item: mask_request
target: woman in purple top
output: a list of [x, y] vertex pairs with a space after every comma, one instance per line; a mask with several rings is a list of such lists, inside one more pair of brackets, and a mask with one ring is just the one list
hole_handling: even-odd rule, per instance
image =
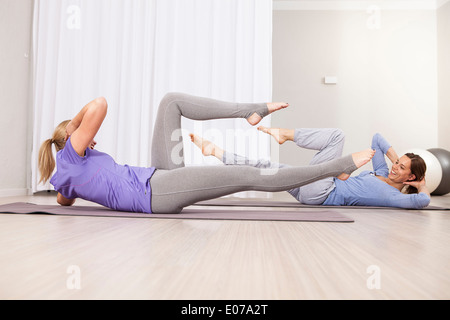
[[[372, 160], [373, 170], [363, 172], [357, 176], [349, 178], [344, 181], [331, 177], [323, 179], [302, 187], [292, 189], [287, 191], [300, 202], [305, 204], [338, 206], [347, 205], [397, 207], [412, 209], [420, 209], [426, 207], [430, 202], [430, 194], [426, 186], [425, 179], [426, 165], [423, 159], [418, 155], [407, 153], [400, 158], [391, 145], [378, 133], [372, 137], [372, 149], [376, 151]], [[280, 145], [288, 141], [293, 141], [297, 146], [318, 151], [309, 164], [313, 165], [341, 157], [344, 143], [344, 134], [340, 129], [322, 128], [283, 129], [259, 127], [259, 130], [273, 136]], [[246, 158], [227, 152], [208, 141], [191, 134], [191, 139], [197, 146], [202, 147], [204, 155], [212, 155], [229, 165], [248, 165], [260, 168], [285, 168], [290, 166], [282, 164], [272, 163], [268, 161], [251, 161]], [[385, 154], [392, 163], [392, 168], [390, 172], [385, 158]]]
[[[199, 201], [211, 199], [238, 192], [250, 190], [275, 192], [293, 189], [327, 177], [336, 177], [345, 181], [353, 171], [370, 161], [375, 152], [370, 148], [350, 155], [312, 166], [283, 168], [275, 171], [251, 167], [223, 166], [184, 167], [183, 152], [179, 150], [181, 135], [181, 117], [197, 120], [204, 120], [224, 118], [245, 118], [252, 125], [259, 123], [263, 117], [275, 111], [288, 107], [287, 103], [231, 103], [177, 93], [170, 93], [163, 98], [160, 104], [154, 130], [152, 146], [152, 166], [144, 168], [118, 164], [107, 154], [93, 149], [96, 144], [94, 138], [107, 114], [107, 101], [103, 98], [97, 98], [85, 106], [72, 120], [61, 123], [55, 130], [52, 138], [45, 141], [39, 150], [39, 167], [41, 174], [41, 182], [49, 180], [58, 192], [57, 202], [62, 205], [69, 206], [74, 204], [76, 197], [98, 203], [115, 210], [151, 213], [179, 213], [183, 208]], [[54, 144], [57, 152], [56, 159], [56, 171], [53, 175], [55, 165], [52, 150]]]

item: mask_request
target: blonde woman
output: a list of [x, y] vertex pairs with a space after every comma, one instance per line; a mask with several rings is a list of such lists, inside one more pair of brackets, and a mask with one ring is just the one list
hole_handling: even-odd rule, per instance
[[[172, 152], [179, 145], [179, 141], [173, 141], [172, 134], [181, 131], [181, 116], [196, 120], [205, 120], [223, 118], [245, 118], [252, 125], [258, 124], [264, 116], [289, 106], [285, 103], [233, 103], [198, 97], [177, 93], [170, 93], [163, 98], [160, 104], [153, 135], [152, 158], [153, 163], [151, 167], [138, 167], [118, 164], [107, 154], [93, 149], [96, 144], [94, 139], [106, 116], [108, 107], [105, 98], [97, 98], [85, 106], [72, 120], [63, 122], [56, 128], [52, 138], [43, 143], [39, 152], [39, 167], [41, 174], [41, 181], [49, 181], [58, 192], [57, 202], [62, 205], [73, 205], [77, 197], [98, 203], [115, 210], [150, 213], [179, 213], [185, 207], [200, 201], [219, 197], [237, 192], [251, 190], [272, 192], [289, 190], [331, 176], [346, 180], [353, 171], [370, 161], [374, 154], [374, 150], [368, 149], [326, 163], [305, 167], [284, 168], [272, 175], [262, 174], [261, 169], [250, 167], [226, 166], [185, 167], [183, 161], [172, 161]], [[53, 144], [57, 150], [56, 163], [52, 152]], [[182, 159], [182, 153], [176, 157]], [[56, 172], [53, 173], [56, 164]]]

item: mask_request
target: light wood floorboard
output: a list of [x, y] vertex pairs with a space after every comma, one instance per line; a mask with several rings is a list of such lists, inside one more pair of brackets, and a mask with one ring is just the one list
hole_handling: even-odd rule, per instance
[[[406, 210], [336, 209], [354, 219], [354, 223], [238, 221], [220, 221], [147, 219], [0, 214], [0, 299], [420, 299], [450, 299], [450, 211], [410, 211]], [[33, 196], [0, 198], [0, 204], [24, 201], [40, 204], [55, 204], [55, 194], [41, 194]], [[433, 197], [432, 204], [450, 207], [450, 196]], [[275, 200], [290, 199], [280, 193], [275, 195]], [[73, 279], [79, 279], [80, 288], [73, 288]], [[368, 283], [379, 284], [379, 288], [369, 288]], [[93, 205], [87, 202], [78, 201], [77, 205]]]

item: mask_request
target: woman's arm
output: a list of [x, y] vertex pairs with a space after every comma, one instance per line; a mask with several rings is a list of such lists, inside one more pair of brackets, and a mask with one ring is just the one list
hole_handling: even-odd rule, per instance
[[101, 97], [92, 101], [83, 108], [71, 121], [67, 126], [66, 131], [66, 140], [71, 137], [72, 146], [79, 156], [84, 156], [86, 148], [91, 147], [95, 145], [94, 138], [100, 128], [107, 113], [107, 100]]
[[404, 182], [404, 184], [413, 186], [413, 187], [417, 188], [419, 194], [420, 193], [424, 193], [430, 197], [431, 197], [430, 193], [426, 185], [426, 183], [425, 178], [420, 181], [414, 181]]
[[386, 162], [385, 155], [387, 155], [391, 161], [395, 156], [395, 152], [389, 143], [377, 132], [372, 139], [372, 148], [376, 151], [374, 156], [372, 159], [373, 168], [377, 175], [381, 175], [387, 177], [388, 173], [389, 173], [389, 169]]
[[399, 157], [395, 150], [394, 151], [393, 147], [390, 147], [386, 153], [386, 155], [393, 164], [399, 160]]

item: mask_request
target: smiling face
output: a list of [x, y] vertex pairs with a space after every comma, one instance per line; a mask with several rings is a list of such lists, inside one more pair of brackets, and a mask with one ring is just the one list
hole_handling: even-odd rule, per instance
[[393, 164], [391, 171], [388, 176], [388, 178], [392, 180], [393, 182], [400, 183], [408, 181], [412, 181], [416, 179], [416, 177], [411, 171], [411, 160], [407, 155], [403, 155], [402, 157]]

